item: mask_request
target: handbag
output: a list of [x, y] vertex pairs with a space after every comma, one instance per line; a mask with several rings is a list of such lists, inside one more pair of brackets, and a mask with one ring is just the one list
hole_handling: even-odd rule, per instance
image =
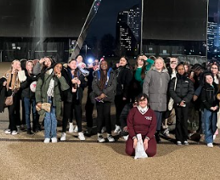
[[8, 107], [6, 106], [11, 106], [13, 103], [13, 94], [10, 96], [6, 97], [5, 102], [5, 106]]
[[138, 139], [137, 145], [135, 149], [135, 155], [134, 159], [147, 158], [148, 156], [145, 151], [144, 148], [144, 146], [142, 136], [141, 134], [137, 134], [137, 141]]
[[[174, 101], [173, 98], [170, 98], [168, 104], [168, 109], [170, 112], [173, 108]], [[177, 81], [177, 77], [175, 80], [174, 91], [176, 90]]]

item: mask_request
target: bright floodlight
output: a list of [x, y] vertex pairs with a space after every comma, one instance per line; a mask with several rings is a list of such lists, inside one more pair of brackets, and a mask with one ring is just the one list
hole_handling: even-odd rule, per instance
[[93, 63], [93, 58], [88, 58], [88, 63], [91, 64]]

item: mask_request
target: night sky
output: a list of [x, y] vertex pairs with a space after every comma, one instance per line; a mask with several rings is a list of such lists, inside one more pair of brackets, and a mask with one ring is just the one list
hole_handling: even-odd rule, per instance
[[120, 11], [126, 10], [135, 5], [140, 3], [142, 1], [140, 0], [102, 0], [101, 4], [95, 18], [94, 18], [92, 23], [91, 24], [88, 34], [88, 38], [90, 38], [94, 36], [98, 38], [100, 38], [104, 35], [109, 33], [115, 36], [117, 16]]

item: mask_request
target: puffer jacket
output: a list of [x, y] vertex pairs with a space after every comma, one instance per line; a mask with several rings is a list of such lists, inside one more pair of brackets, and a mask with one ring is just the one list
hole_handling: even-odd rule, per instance
[[[175, 104], [179, 104], [183, 99], [186, 103], [188, 103], [190, 102], [192, 98], [194, 93], [194, 89], [192, 81], [184, 75], [177, 74], [177, 77], [172, 79], [170, 83], [169, 89], [169, 93], [170, 95], [173, 99]], [[175, 86], [175, 82], [177, 79], [176, 88], [174, 91]]]
[[168, 85], [170, 78], [167, 69], [164, 69], [160, 72], [158, 71], [154, 68], [152, 68], [152, 69], [148, 71], [145, 77], [143, 87], [143, 93], [145, 93], [149, 98], [149, 104], [152, 110], [157, 111], [166, 111], [167, 109], [167, 95]]
[[218, 88], [216, 84], [214, 82], [212, 87], [210, 84], [206, 83], [205, 83], [202, 89], [201, 96], [202, 103], [202, 107], [200, 108], [204, 109], [205, 108], [211, 111], [213, 111], [209, 108], [216, 106], [218, 106], [219, 102], [217, 99]]

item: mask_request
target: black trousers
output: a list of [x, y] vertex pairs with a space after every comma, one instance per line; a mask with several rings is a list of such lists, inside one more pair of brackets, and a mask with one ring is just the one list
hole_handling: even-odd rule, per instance
[[110, 116], [111, 104], [110, 102], [106, 102], [102, 103], [101, 102], [97, 102], [96, 104], [97, 112], [97, 132], [100, 133], [101, 133], [101, 132], [103, 125], [104, 124], [105, 124], [106, 130], [108, 134], [111, 134], [111, 120]]
[[119, 126], [120, 126], [120, 116], [122, 111], [124, 107], [129, 101], [130, 100], [123, 100], [123, 96], [121, 95], [116, 95], [115, 98], [116, 115], [116, 120], [115, 124]]
[[186, 107], [175, 106], [174, 109], [175, 107], [176, 119], [176, 127], [175, 131], [176, 135], [176, 139], [177, 141], [181, 141], [182, 142], [187, 140], [188, 138], [187, 122], [188, 118], [188, 112], [189, 108], [187, 104]]
[[88, 94], [87, 101], [85, 107], [86, 115], [87, 127], [92, 128], [93, 126], [93, 119], [92, 115], [93, 115], [94, 104], [92, 103], [90, 98]]
[[66, 132], [66, 129], [68, 121], [71, 122], [72, 122], [73, 116], [73, 110], [74, 108], [74, 113], [76, 120], [76, 121], [78, 128], [78, 132], [82, 132], [82, 106], [80, 102], [64, 102], [63, 120], [62, 125], [62, 132]]
[[16, 124], [17, 126], [19, 121], [20, 121], [20, 117], [18, 115], [16, 109], [17, 111], [16, 106], [18, 105], [18, 101], [20, 102], [19, 96], [15, 93], [13, 97], [13, 104], [10, 106], [8, 106], [9, 122], [9, 126], [8, 129], [12, 130], [10, 131], [16, 130], [17, 130]]

